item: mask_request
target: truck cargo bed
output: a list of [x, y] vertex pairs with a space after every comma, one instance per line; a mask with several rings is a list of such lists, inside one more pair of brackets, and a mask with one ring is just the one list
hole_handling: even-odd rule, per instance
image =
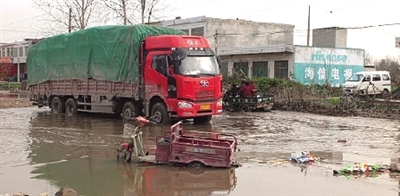
[[115, 82], [102, 80], [88, 79], [80, 79], [76, 80], [56, 80], [48, 81], [33, 85], [30, 86], [30, 90], [33, 96], [44, 95], [71, 95], [76, 96], [83, 95], [89, 95], [106, 96], [109, 100], [116, 96], [130, 98], [134, 97], [137, 93], [137, 86], [136, 84], [120, 82]]

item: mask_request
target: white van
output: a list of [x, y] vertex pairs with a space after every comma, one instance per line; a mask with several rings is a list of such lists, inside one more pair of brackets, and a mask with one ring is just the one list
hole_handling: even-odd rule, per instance
[[365, 71], [363, 72], [359, 72], [355, 73], [350, 77], [346, 80], [343, 86], [343, 90], [345, 94], [352, 94], [356, 93], [362, 95], [374, 95], [381, 94], [386, 97], [388, 96], [391, 91], [391, 79], [389, 71]]

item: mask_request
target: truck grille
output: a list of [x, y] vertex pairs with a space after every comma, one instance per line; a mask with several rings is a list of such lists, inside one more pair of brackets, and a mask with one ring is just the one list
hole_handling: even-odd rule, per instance
[[206, 91], [202, 90], [204, 91], [197, 91], [195, 94], [195, 99], [198, 100], [209, 100], [214, 98], [214, 94], [213, 93], [215, 92], [211, 91]]

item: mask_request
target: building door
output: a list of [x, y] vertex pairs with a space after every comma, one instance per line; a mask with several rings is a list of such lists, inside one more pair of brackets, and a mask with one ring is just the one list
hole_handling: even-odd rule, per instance
[[249, 67], [248, 66], [248, 62], [234, 62], [233, 68], [236, 74], [240, 75], [242, 71], [244, 73], [247, 78], [248, 76], [248, 71]]
[[224, 77], [228, 76], [228, 62], [221, 62], [220, 68], [220, 72]]
[[275, 61], [274, 77], [277, 78], [288, 79], [288, 61]]
[[255, 77], [268, 77], [268, 61], [259, 61], [257, 62], [253, 62], [252, 72], [252, 76]]

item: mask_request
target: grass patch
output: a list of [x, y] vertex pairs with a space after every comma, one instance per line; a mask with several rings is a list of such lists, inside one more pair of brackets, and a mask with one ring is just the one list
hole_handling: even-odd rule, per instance
[[14, 89], [16, 88], [21, 89], [21, 83], [15, 82], [0, 82], [0, 90], [7, 90]]
[[328, 102], [333, 105], [339, 105], [340, 99], [340, 97], [331, 97], [333, 98], [328, 98]]

